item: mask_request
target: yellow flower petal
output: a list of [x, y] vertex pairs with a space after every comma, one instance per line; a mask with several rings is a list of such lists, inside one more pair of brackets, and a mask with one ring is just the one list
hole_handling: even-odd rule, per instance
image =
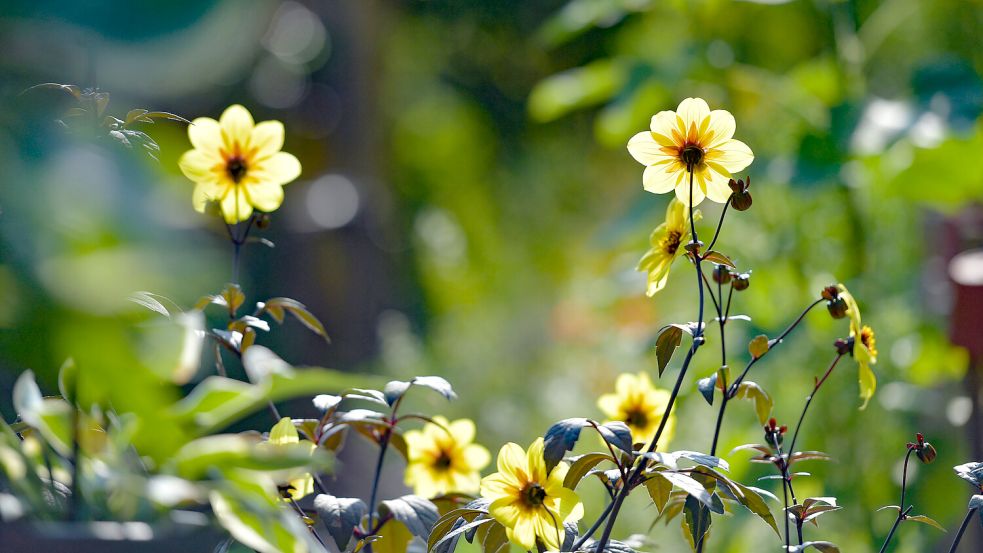
[[683, 127], [688, 132], [693, 125], [699, 130], [704, 123], [704, 121], [710, 117], [710, 110], [706, 101], [701, 98], [685, 98], [679, 105], [677, 109], [677, 115], [684, 123]]
[[674, 162], [669, 161], [647, 166], [643, 173], [643, 186], [646, 191], [657, 194], [665, 193], [674, 189], [679, 184], [682, 177], [685, 173], [681, 173], [673, 170]]
[[729, 174], [724, 174], [714, 170], [712, 165], [705, 173], [707, 177], [706, 182], [706, 187], [707, 197], [712, 201], [719, 203], [726, 203], [732, 192], [728, 185], [730, 178]]
[[475, 471], [479, 471], [483, 469], [489, 464], [491, 459], [489, 451], [485, 447], [475, 444], [469, 444], [464, 450], [464, 457], [468, 466]]
[[708, 131], [713, 134], [704, 147], [713, 148], [722, 143], [732, 138], [736, 129], [736, 123], [732, 114], [725, 110], [714, 110], [709, 113], [710, 121]]
[[285, 132], [283, 124], [279, 121], [272, 120], [262, 122], [258, 124], [253, 128], [248, 147], [252, 156], [256, 159], [262, 159], [270, 156], [279, 151], [283, 145]]
[[634, 135], [629, 141], [627, 147], [628, 151], [636, 161], [645, 165], [651, 165], [666, 159], [671, 159], [666, 153], [661, 150], [662, 146], [656, 142], [653, 132], [643, 131]]
[[562, 519], [545, 509], [541, 509], [533, 519], [535, 533], [543, 543], [547, 551], [559, 551], [561, 545], [563, 540], [564, 529], [562, 523]]
[[459, 442], [468, 443], [473, 442], [475, 436], [476, 430], [474, 422], [468, 419], [461, 419], [448, 424], [447, 427], [454, 439]]
[[254, 126], [254, 121], [251, 115], [247, 109], [241, 105], [237, 104], [228, 107], [222, 114], [219, 121], [223, 135], [224, 143], [227, 149], [231, 150], [237, 144], [244, 148], [248, 145], [251, 137]]
[[526, 464], [525, 460], [526, 456], [525, 451], [517, 444], [509, 442], [500, 449], [497, 460], [497, 467], [499, 472], [512, 476], [519, 470], [526, 471]]
[[282, 417], [271, 429], [269, 435], [269, 442], [276, 445], [295, 443], [299, 443], [299, 435], [295, 426], [290, 417]]
[[754, 159], [751, 149], [744, 143], [738, 140], [730, 139], [716, 146], [707, 153], [706, 159], [708, 163], [712, 162], [722, 167], [731, 174], [736, 173], [744, 169], [751, 164]]
[[868, 362], [858, 362], [859, 370], [860, 397], [864, 400], [861, 409], [865, 409], [870, 399], [874, 394], [876, 390], [876, 376], [870, 368]]
[[488, 508], [489, 513], [498, 521], [508, 528], [515, 525], [520, 516], [520, 511], [511, 498], [503, 498], [492, 501]]
[[621, 402], [618, 394], [604, 394], [599, 397], [597, 403], [598, 407], [605, 416], [614, 419], [619, 417], [620, 411], [620, 406]]
[[301, 173], [301, 166], [296, 157], [291, 154], [284, 152], [277, 152], [269, 157], [260, 161], [253, 167], [249, 167], [248, 178], [252, 180], [276, 182], [275, 183], [283, 185], [296, 179]]
[[221, 209], [226, 222], [232, 224], [248, 219], [252, 213], [253, 207], [249, 203], [242, 186], [236, 186], [227, 192], [220, 202]]
[[514, 542], [528, 550], [535, 549], [536, 536], [535, 519], [531, 517], [520, 517], [515, 520], [514, 526], [508, 528], [508, 533], [510, 540]]
[[198, 181], [194, 189], [192, 200], [193, 206], [196, 211], [203, 213], [208, 203], [212, 201], [217, 201], [222, 195], [224, 188], [218, 183], [214, 181]]
[[685, 205], [689, 205], [691, 193], [692, 195], [693, 206], [700, 204], [705, 199], [706, 195], [694, 178], [692, 193], [690, 191], [689, 175], [684, 172], [679, 174], [686, 177], [675, 187], [676, 198]]
[[249, 203], [261, 211], [270, 212], [274, 211], [280, 207], [284, 198], [284, 193], [282, 185], [273, 182], [265, 181], [257, 183], [251, 183], [245, 186], [246, 193]]
[[223, 146], [222, 131], [219, 122], [213, 119], [205, 117], [200, 117], [193, 120], [188, 127], [188, 134], [190, 142], [195, 149], [211, 155], [219, 156]]
[[189, 179], [195, 182], [210, 181], [216, 179], [216, 167], [220, 167], [223, 161], [220, 157], [206, 150], [195, 149], [187, 151], [179, 158], [178, 163], [179, 167], [184, 175]]

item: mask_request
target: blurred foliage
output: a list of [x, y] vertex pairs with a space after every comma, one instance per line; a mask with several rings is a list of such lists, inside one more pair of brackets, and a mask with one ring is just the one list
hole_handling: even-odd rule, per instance
[[[952, 531], [963, 514], [965, 488], [946, 468], [967, 461], [966, 352], [947, 343], [947, 256], [982, 239], [956, 243], [942, 222], [983, 197], [981, 5], [975, 0], [799, 0], [795, 1], [649, 0], [327, 2], [256, 2], [253, 11], [230, 1], [137, 2], [113, 8], [65, 8], [50, 2], [5, 6], [0, 14], [0, 88], [6, 99], [0, 114], [0, 363], [8, 390], [19, 372], [32, 367], [46, 390], [55, 388], [56, 370], [69, 355], [103, 382], [127, 381], [134, 388], [104, 387], [111, 399], [149, 409], [170, 403], [178, 390], [156, 386], [150, 316], [126, 297], [149, 289], [187, 307], [229, 278], [222, 233], [190, 209], [191, 185], [181, 180], [174, 161], [188, 145], [178, 124], [154, 125], [152, 136], [161, 148], [159, 165], [117, 149], [76, 141], [51, 128], [55, 100], [16, 95], [37, 82], [99, 82], [121, 106], [145, 105], [186, 116], [211, 115], [235, 100], [284, 120], [308, 182], [290, 184], [282, 213], [274, 217], [275, 250], [254, 249], [246, 257], [248, 299], [285, 295], [298, 298], [323, 320], [334, 344], [262, 335], [266, 345], [294, 346], [283, 356], [395, 375], [439, 374], [449, 379], [461, 397], [445, 414], [475, 418], [484, 444], [528, 443], [561, 417], [600, 417], [594, 405], [621, 372], [659, 372], [653, 344], [659, 327], [695, 318], [689, 280], [677, 269], [661, 297], [646, 299], [644, 275], [633, 270], [669, 200], [643, 192], [640, 168], [623, 149], [628, 137], [684, 97], [700, 96], [736, 115], [737, 137], [753, 148], [754, 207], [729, 217], [718, 246], [742, 271], [752, 269], [751, 288], [735, 297], [734, 311], [753, 318], [730, 326], [735, 356], [757, 334], [775, 335], [829, 282], [847, 282], [879, 337], [878, 396], [860, 413], [853, 372], [836, 372], [813, 406], [801, 447], [826, 451], [836, 459], [797, 484], [802, 496], [835, 495], [843, 510], [823, 517], [821, 536], [852, 552], [877, 550], [893, 518], [874, 509], [894, 501], [904, 444], [917, 429], [939, 449], [939, 462], [912, 475], [912, 502]], [[754, 368], [753, 380], [767, 390], [782, 423], [797, 414], [814, 378], [823, 371], [839, 326], [815, 312], [783, 347]], [[695, 381], [716, 374], [714, 355], [699, 357], [684, 388], [674, 449], [707, 450], [715, 413], [701, 398]], [[358, 195], [357, 214], [336, 227], [318, 226], [306, 203], [333, 172], [347, 176]], [[715, 550], [746, 551], [772, 539], [768, 527], [744, 512], [717, 526], [710, 543]], [[752, 403], [738, 402], [728, 414], [721, 452], [761, 438]], [[646, 530], [657, 514], [636, 497], [619, 522], [616, 537]], [[928, 550], [942, 540], [936, 530], [909, 525], [896, 545], [900, 553]], [[768, 472], [730, 455], [731, 477], [746, 483]], [[661, 550], [685, 550], [682, 534], [657, 527]], [[710, 232], [719, 208], [707, 205], [702, 233]], [[604, 494], [585, 483], [580, 489], [596, 507]], [[680, 362], [676, 359], [659, 385], [667, 387]]]

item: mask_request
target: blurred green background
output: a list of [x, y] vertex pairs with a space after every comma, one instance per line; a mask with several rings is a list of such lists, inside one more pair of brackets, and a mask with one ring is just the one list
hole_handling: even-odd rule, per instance
[[[139, 289], [160, 293], [186, 308], [230, 279], [231, 257], [220, 222], [191, 210], [191, 184], [178, 172], [176, 160], [189, 146], [184, 125], [162, 121], [147, 130], [161, 145], [160, 162], [109, 143], [68, 137], [52, 122], [69, 103], [55, 91], [19, 93], [39, 81], [96, 86], [113, 94], [108, 112], [121, 116], [136, 107], [214, 118], [230, 103], [243, 103], [258, 120], [281, 119], [288, 131], [285, 149], [300, 158], [304, 170], [265, 234], [277, 247], [246, 251], [243, 286], [250, 300], [286, 295], [302, 301], [323, 320], [334, 341], [329, 347], [292, 320], [258, 339], [289, 361], [392, 375], [440, 374], [452, 381], [461, 398], [450, 406], [421, 398], [420, 410], [477, 419], [480, 440], [494, 452], [506, 440], [527, 445], [557, 418], [601, 415], [594, 403], [621, 372], [656, 371], [652, 342], [660, 325], [695, 318], [694, 290], [684, 262], [677, 263], [666, 291], [649, 300], [636, 265], [670, 198], [643, 192], [640, 167], [624, 146], [658, 112], [696, 95], [736, 115], [737, 137], [754, 149], [752, 210], [729, 215], [719, 247], [752, 273], [751, 289], [735, 296], [735, 310], [754, 319], [731, 326], [732, 366], [741, 365], [747, 339], [760, 333], [776, 334], [829, 282], [845, 282], [860, 300], [865, 321], [877, 330], [879, 390], [867, 411], [858, 411], [856, 369], [844, 362], [814, 404], [800, 444], [835, 456], [797, 484], [799, 496], [835, 495], [845, 508], [806, 530], [806, 539], [829, 539], [851, 553], [877, 551], [894, 517], [875, 508], [896, 502], [905, 442], [922, 431], [941, 453], [935, 465], [917, 467], [911, 484], [915, 510], [956, 529], [970, 492], [949, 468], [982, 455], [972, 389], [983, 333], [970, 331], [958, 348], [949, 343], [954, 293], [947, 266], [954, 254], [983, 244], [982, 5], [978, 0], [795, 1], [655, 0], [206, 1], [64, 2], [43, 0], [0, 7], [0, 354], [0, 410], [10, 420], [9, 388], [19, 372], [31, 367], [51, 393], [57, 368], [69, 355], [102, 376], [109, 391], [136, 367], [153, 366], [156, 352], [140, 338], [156, 319], [125, 298]], [[781, 349], [756, 366], [750, 377], [772, 393], [778, 420], [791, 424], [847, 327], [817, 310]], [[674, 449], [708, 450], [716, 410], [701, 399], [694, 382], [716, 370], [713, 348], [703, 351], [683, 388]], [[778, 544], [768, 527], [746, 513], [715, 524], [709, 550], [740, 553]], [[721, 451], [763, 438], [750, 404], [729, 409]], [[913, 523], [901, 529], [895, 552], [945, 551], [952, 536]], [[656, 513], [642, 493], [623, 514], [616, 535], [646, 532]], [[675, 523], [652, 530], [657, 552], [687, 550]], [[732, 474], [748, 484], [768, 470], [731, 455]], [[152, 377], [138, 390], [115, 390], [121, 401], [152, 402]], [[600, 488], [585, 481], [589, 520], [604, 503]], [[703, 233], [711, 234], [720, 206], [704, 203]], [[391, 491], [399, 491], [399, 461], [386, 477]], [[680, 359], [676, 359], [658, 385], [671, 387]], [[978, 533], [961, 550], [980, 548]]]

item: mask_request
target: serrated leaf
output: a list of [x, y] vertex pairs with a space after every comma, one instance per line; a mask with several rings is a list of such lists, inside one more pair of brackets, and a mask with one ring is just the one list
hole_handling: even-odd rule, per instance
[[753, 401], [756, 414], [760, 424], [764, 425], [769, 419], [773, 406], [773, 401], [771, 397], [761, 386], [754, 382], [750, 381], [743, 381], [739, 386], [735, 397], [743, 399], [749, 399]]
[[702, 256], [702, 261], [709, 261], [717, 264], [726, 266], [731, 269], [737, 270], [736, 265], [731, 261], [729, 257], [719, 252], [711, 250]]
[[319, 494], [314, 499], [314, 506], [318, 513], [320, 519], [341, 551], [345, 550], [353, 535], [355, 527], [359, 525], [363, 516], [367, 514], [368, 508], [361, 499], [353, 498], [340, 498], [325, 494]]
[[425, 541], [429, 538], [431, 529], [440, 517], [437, 507], [427, 499], [414, 495], [405, 495], [398, 498], [382, 501], [378, 509], [381, 516], [391, 514], [394, 519], [404, 524], [412, 535], [419, 537]]
[[718, 497], [715, 503], [713, 494], [709, 493], [701, 484], [691, 477], [685, 474], [668, 471], [662, 471], [659, 474], [684, 491], [705, 505], [712, 511], [718, 514], [723, 514], [723, 509]]
[[763, 335], [759, 335], [750, 341], [748, 346], [749, 352], [753, 358], [757, 359], [766, 354], [770, 348], [767, 336]]
[[659, 374], [660, 378], [664, 372], [676, 349], [681, 343], [683, 330], [680, 325], [669, 325], [662, 328], [659, 332], [656, 342], [656, 354]]
[[653, 472], [649, 478], [645, 482], [645, 486], [658, 511], [662, 513], [669, 501], [673, 485], [668, 479], [664, 478], [660, 472]]

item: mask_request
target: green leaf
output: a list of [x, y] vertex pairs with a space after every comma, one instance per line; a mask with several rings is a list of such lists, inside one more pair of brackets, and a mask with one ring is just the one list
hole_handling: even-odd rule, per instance
[[387, 405], [392, 406], [413, 386], [421, 386], [433, 390], [442, 395], [449, 400], [456, 399], [456, 394], [447, 380], [438, 376], [424, 376], [420, 377], [415, 377], [409, 381], [392, 381], [386, 384], [383, 391], [384, 399]]
[[718, 514], [723, 514], [723, 509], [718, 497], [714, 502], [715, 496], [706, 490], [703, 485], [691, 477], [685, 474], [668, 471], [662, 471], [658, 473], [669, 481], [706, 506], [712, 511]]
[[461, 508], [452, 510], [439, 518], [433, 525], [427, 544], [427, 551], [432, 551], [440, 541], [454, 526], [459, 520], [470, 521], [483, 514], [487, 514], [487, 508], [490, 503], [489, 500], [479, 499], [469, 503]]
[[650, 497], [653, 501], [658, 511], [662, 513], [669, 500], [673, 485], [668, 479], [664, 478], [660, 472], [653, 472], [649, 478], [645, 481], [645, 485]]
[[945, 532], [945, 528], [935, 520], [927, 516], [923, 515], [909, 515], [904, 519], [917, 522], [931, 526], [941, 531]]
[[749, 399], [753, 401], [756, 414], [760, 424], [764, 425], [769, 419], [773, 406], [773, 401], [769, 394], [761, 387], [757, 384], [751, 381], [743, 381], [739, 386], [735, 397], [743, 399]]
[[840, 549], [832, 543], [827, 541], [809, 541], [799, 545], [788, 547], [788, 553], [800, 553], [811, 547], [814, 548], [822, 553], [840, 553]]
[[702, 260], [707, 261], [726, 266], [732, 269], [737, 270], [736, 265], [731, 261], [729, 257], [719, 252], [711, 250], [702, 256]]
[[72, 404], [77, 404], [79, 399], [77, 396], [78, 368], [73, 358], [67, 358], [58, 371], [58, 384], [59, 390], [63, 398], [68, 402]]
[[[282, 297], [275, 297], [267, 300], [264, 304], [264, 308], [268, 313], [271, 307], [275, 310], [285, 310], [295, 317], [301, 323], [316, 334], [322, 337], [330, 343], [330, 339], [322, 323], [311, 313], [307, 309], [303, 304], [294, 299]], [[274, 315], [274, 319], [278, 322], [282, 322], [282, 315], [278, 317]]]
[[669, 325], [662, 328], [659, 332], [656, 342], [656, 354], [660, 378], [676, 349], [681, 343], [683, 329], [681, 325]]
[[690, 495], [685, 501], [683, 510], [684, 516], [681, 522], [682, 527], [687, 540], [695, 551], [699, 543], [707, 539], [712, 521], [712, 517], [707, 507]]
[[738, 497], [738, 501], [753, 513], [764, 521], [775, 531], [777, 535], [781, 536], [777, 524], [776, 520], [763, 498], [762, 494], [768, 492], [749, 486], [747, 486], [735, 481], [731, 481], [736, 487], [740, 489], [741, 493]]
[[597, 465], [604, 461], [615, 461], [607, 454], [594, 452], [583, 455], [570, 459], [570, 465], [564, 480], [564, 486], [570, 489], [575, 489], [585, 476]]
[[275, 444], [264, 442], [239, 434], [227, 434], [204, 437], [194, 440], [182, 447], [165, 466], [169, 472], [190, 480], [196, 480], [204, 478], [217, 469], [223, 472], [233, 469], [245, 469], [255, 471], [281, 471], [309, 466], [324, 470], [329, 467], [329, 456], [322, 450], [312, 451], [312, 444], [306, 441], [284, 444]]
[[260, 553], [304, 553], [321, 549], [314, 540], [306, 526], [295, 513], [282, 508], [274, 482], [264, 475], [251, 472], [230, 471], [209, 495], [211, 506], [217, 520], [238, 542]]
[[414, 495], [405, 495], [401, 497], [381, 502], [378, 511], [383, 517], [390, 513], [394, 519], [404, 524], [412, 535], [419, 537], [426, 541], [429, 537], [431, 529], [440, 517], [437, 507], [427, 499]]
[[337, 545], [340, 551], [344, 551], [352, 538], [355, 527], [359, 525], [363, 516], [367, 514], [368, 508], [361, 499], [353, 498], [340, 498], [325, 494], [319, 494], [314, 499], [314, 506], [318, 513], [320, 519]]
[[559, 421], [551, 426], [544, 435], [544, 455], [547, 471], [551, 471], [562, 459], [566, 452], [573, 449], [584, 426], [588, 424], [588, 419], [582, 418], [570, 418]]
[[748, 347], [750, 354], [756, 359], [761, 357], [767, 353], [770, 348], [768, 337], [764, 335], [760, 335], [751, 340]]
[[709, 405], [713, 405], [715, 391], [718, 374], [716, 373], [712, 375], [698, 380], [697, 385], [699, 391]]

